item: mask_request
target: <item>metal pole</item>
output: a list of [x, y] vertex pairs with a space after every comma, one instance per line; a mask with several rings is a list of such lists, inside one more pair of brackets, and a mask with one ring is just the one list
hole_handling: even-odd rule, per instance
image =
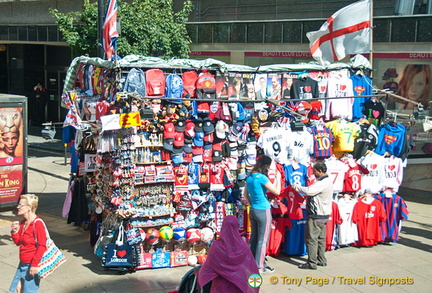
[[102, 28], [104, 23], [105, 11], [106, 10], [105, 6], [105, 0], [98, 0], [98, 39], [99, 47], [98, 45], [99, 51], [99, 56], [100, 58], [104, 58], [104, 53], [102, 35]]

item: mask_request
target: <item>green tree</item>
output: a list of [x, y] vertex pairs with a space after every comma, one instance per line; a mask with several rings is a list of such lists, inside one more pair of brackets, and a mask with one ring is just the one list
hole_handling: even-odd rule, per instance
[[[134, 0], [130, 3], [118, 0], [118, 18], [120, 19], [121, 27], [120, 36], [117, 41], [117, 52], [119, 56], [124, 56], [130, 54], [138, 54], [148, 56], [153, 56], [166, 59], [173, 58], [187, 58], [190, 50], [189, 45], [191, 41], [188, 35], [185, 24], [191, 11], [193, 6], [191, 1], [185, 1], [182, 10], [175, 12], [173, 10], [173, 0]], [[82, 11], [75, 12], [61, 13], [56, 9], [50, 8], [50, 14], [55, 18], [61, 32], [65, 41], [71, 48], [74, 57], [81, 55], [96, 56], [98, 55], [97, 20], [97, 2], [92, 2], [89, 0], [84, 0]]]

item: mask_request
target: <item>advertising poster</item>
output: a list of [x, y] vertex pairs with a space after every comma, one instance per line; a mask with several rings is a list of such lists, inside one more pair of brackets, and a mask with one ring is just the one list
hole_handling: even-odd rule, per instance
[[5, 204], [3, 203], [17, 202], [22, 192], [23, 188], [23, 180], [22, 165], [13, 165], [9, 166], [0, 166], [0, 205]]
[[24, 147], [23, 128], [22, 107], [4, 107], [0, 109], [0, 166], [12, 165], [16, 165], [23, 164], [24, 158], [23, 159]]

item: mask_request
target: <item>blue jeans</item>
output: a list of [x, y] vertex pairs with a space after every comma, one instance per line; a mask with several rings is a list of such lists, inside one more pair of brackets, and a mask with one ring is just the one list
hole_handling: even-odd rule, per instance
[[24, 293], [37, 293], [39, 289], [40, 279], [37, 275], [32, 277], [29, 273], [30, 269], [30, 263], [22, 263], [20, 262], [13, 280], [9, 289], [10, 292], [15, 292], [15, 291], [20, 280], [23, 280], [22, 287]]

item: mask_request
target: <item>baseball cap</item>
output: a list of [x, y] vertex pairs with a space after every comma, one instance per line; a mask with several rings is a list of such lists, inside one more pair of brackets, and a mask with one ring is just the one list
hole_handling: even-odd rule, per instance
[[164, 124], [164, 138], [169, 139], [173, 139], [175, 135], [175, 128], [173, 123], [171, 122]]
[[192, 150], [193, 155], [199, 155], [203, 154], [203, 147], [198, 146], [194, 146], [193, 145]]
[[174, 142], [174, 146], [178, 147], [182, 147], [184, 144], [184, 133], [182, 132], [175, 132]]
[[183, 153], [183, 148], [181, 147], [175, 147], [174, 145], [172, 152], [172, 153], [176, 154]]
[[171, 158], [173, 162], [174, 165], [177, 165], [182, 163], [183, 161], [183, 153], [173, 153], [171, 156]]
[[185, 136], [189, 137], [193, 137], [195, 136], [195, 132], [194, 129], [195, 125], [191, 120], [187, 120], [186, 123], [184, 132], [185, 134]]
[[186, 144], [186, 142], [183, 146], [183, 151], [187, 153], [192, 153], [192, 144], [190, 143]]
[[202, 163], [203, 161], [203, 155], [194, 155], [192, 159], [194, 161], [192, 162], [198, 163]]
[[203, 125], [202, 127], [204, 132], [207, 133], [211, 133], [215, 131], [215, 128], [210, 118], [209, 119], [208, 117], [203, 119]]
[[181, 118], [179, 118], [176, 123], [175, 126], [175, 130], [178, 132], [183, 132], [185, 131], [186, 123], [185, 119]]
[[202, 132], [196, 132], [194, 137], [193, 140], [195, 146], [203, 146], [204, 144], [204, 133]]
[[173, 151], [173, 148], [174, 138], [169, 138], [171, 139], [164, 139], [163, 146], [164, 149], [168, 151]]
[[212, 161], [215, 162], [221, 162], [223, 160], [222, 155], [222, 151], [217, 150], [213, 150], [212, 155]]
[[195, 131], [196, 132], [204, 132], [203, 127], [203, 122], [202, 118], [198, 118], [195, 122], [194, 132]]
[[243, 128], [244, 124], [242, 122], [238, 122], [234, 124], [233, 124], [231, 128], [231, 132], [236, 135], [236, 136], [240, 134]]
[[193, 156], [193, 155], [194, 154], [190, 153], [183, 152], [183, 163], [188, 163], [192, 162]]
[[217, 137], [221, 139], [225, 139], [226, 137], [226, 133], [228, 132], [229, 128], [228, 124], [221, 120], [219, 120], [216, 124], [215, 130], [216, 134]]

